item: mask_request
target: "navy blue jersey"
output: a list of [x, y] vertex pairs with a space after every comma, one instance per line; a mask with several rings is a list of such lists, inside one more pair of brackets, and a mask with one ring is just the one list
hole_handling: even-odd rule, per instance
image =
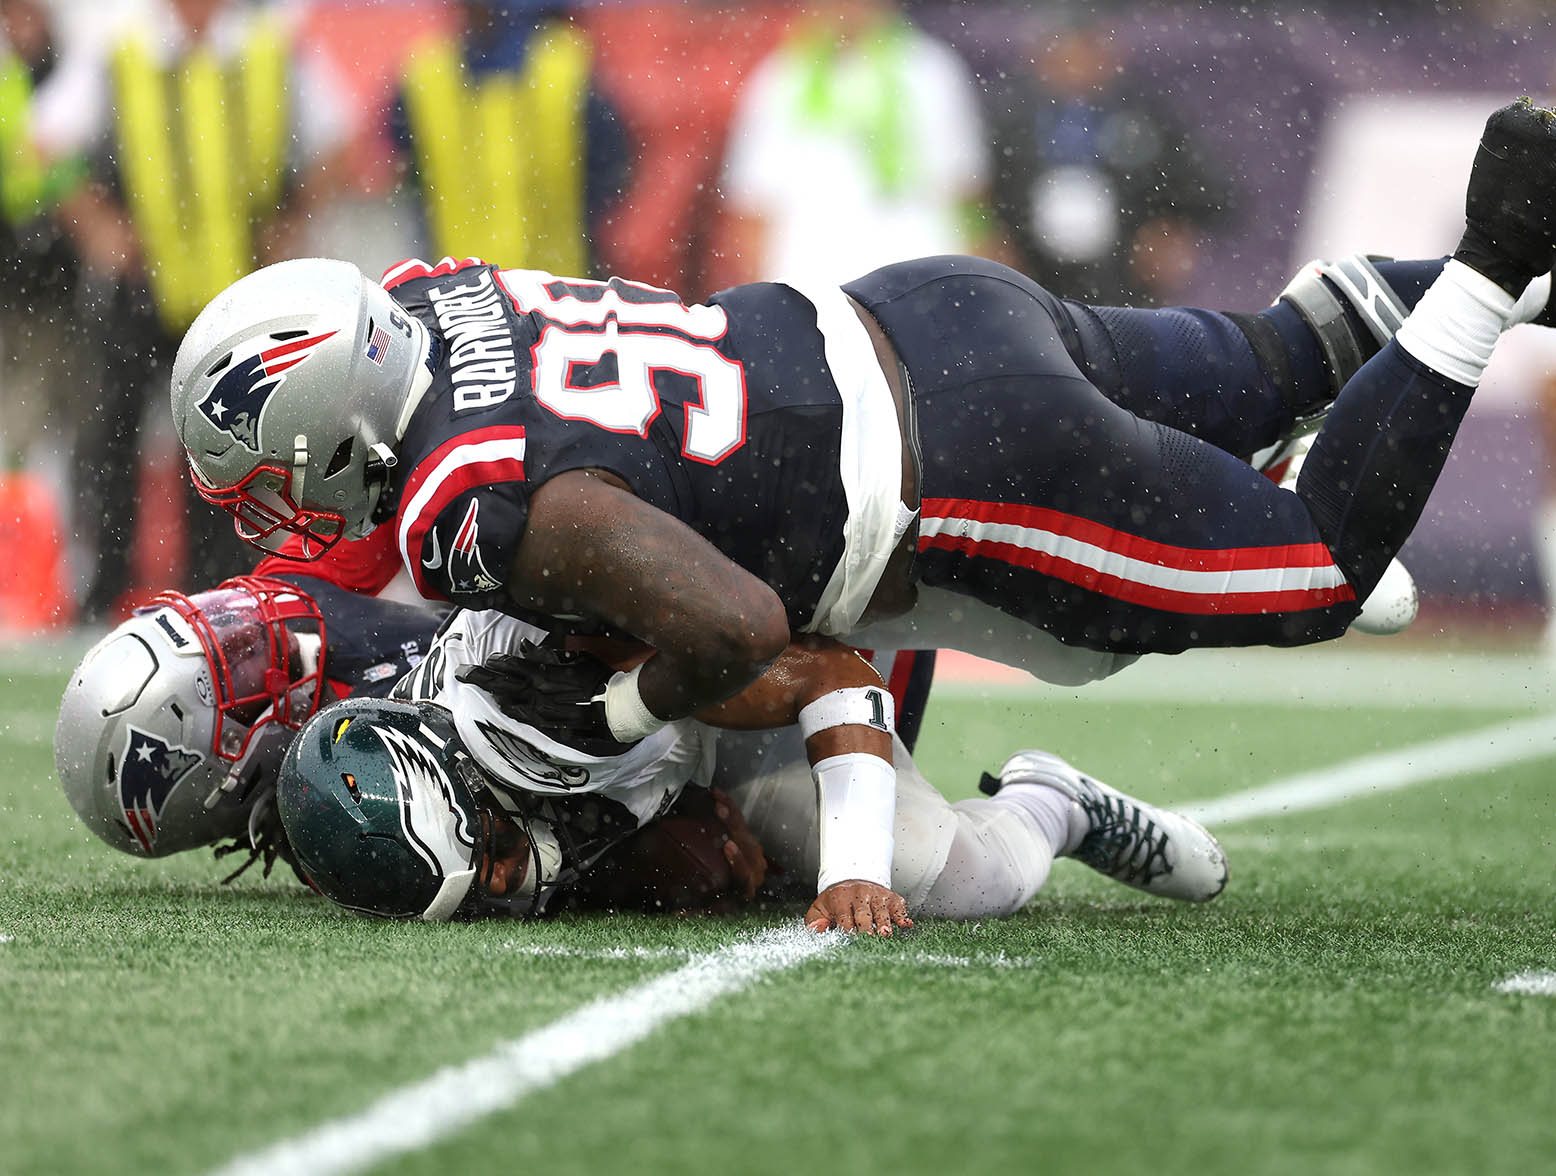
[[765, 284], [736, 288], [707, 305], [685, 306], [669, 291], [615, 279], [601, 284], [465, 261], [429, 267], [416, 261], [391, 269], [384, 282], [394, 297], [434, 335], [433, 380], [408, 423], [391, 492], [400, 554], [424, 597], [516, 612], [505, 581], [526, 524], [532, 490], [562, 471], [604, 469], [623, 479], [638, 497], [685, 523], [776, 591], [796, 628], [808, 621], [842, 551], [842, 527], [848, 508], [839, 470], [842, 399], [828, 369], [813, 304], [786, 286]]
[[272, 573], [268, 576], [292, 585], [312, 598], [323, 617], [325, 629], [325, 676], [337, 696], [360, 695], [386, 697], [397, 681], [417, 666], [428, 651], [441, 618], [439, 611], [362, 595], [307, 574]]

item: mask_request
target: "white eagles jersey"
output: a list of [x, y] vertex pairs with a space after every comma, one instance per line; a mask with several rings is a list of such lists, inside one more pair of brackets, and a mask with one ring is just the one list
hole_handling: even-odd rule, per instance
[[[617, 756], [594, 756], [562, 744], [539, 729], [505, 715], [486, 691], [457, 679], [460, 669], [483, 663], [496, 653], [516, 653], [524, 641], [542, 642], [545, 630], [495, 610], [457, 612], [439, 633], [423, 663], [396, 686], [395, 697], [435, 703], [450, 711], [464, 748], [499, 786], [549, 796], [604, 795], [627, 808], [640, 826], [667, 810], [688, 783], [708, 787], [713, 773], [716, 732], [691, 719], [672, 722]], [[500, 788], [493, 791], [502, 802]]]

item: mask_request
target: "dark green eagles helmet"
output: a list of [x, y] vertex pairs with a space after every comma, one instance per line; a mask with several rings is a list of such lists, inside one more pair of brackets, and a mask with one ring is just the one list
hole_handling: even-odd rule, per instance
[[464, 752], [447, 711], [433, 705], [361, 697], [323, 708], [298, 734], [282, 765], [277, 792], [280, 815], [303, 874], [321, 893], [344, 907], [378, 916], [443, 921], [501, 901], [485, 898], [477, 881], [489, 852], [490, 821], [483, 818], [477, 797], [485, 790], [479, 770]]

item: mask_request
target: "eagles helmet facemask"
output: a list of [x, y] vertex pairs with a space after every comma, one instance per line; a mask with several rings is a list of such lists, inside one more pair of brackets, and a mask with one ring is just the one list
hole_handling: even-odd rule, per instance
[[267, 870], [282, 847], [272, 807], [274, 768], [296, 728], [320, 706], [324, 683], [325, 622], [310, 595], [282, 581], [242, 576], [191, 598], [175, 592], [161, 594], [91, 649], [71, 676], [63, 696], [55, 736], [55, 762], [67, 799], [89, 829], [112, 847], [139, 856], [156, 857], [237, 839], [233, 847], [264, 855]]
[[241, 538], [274, 553], [292, 536], [301, 538], [301, 558], [314, 559], [343, 538], [361, 538], [376, 525], [375, 513], [411, 409], [432, 378], [427, 362], [431, 341], [426, 328], [349, 262], [300, 258], [263, 268], [232, 284], [200, 313], [182, 341], [174, 366], [171, 389], [174, 424], [188, 454], [196, 489], [204, 498], [232, 514]]
[[[494, 811], [480, 767], [462, 749], [449, 712], [433, 704], [364, 698], [343, 701], [318, 713], [301, 732], [283, 761], [277, 789], [280, 815], [301, 870], [313, 887], [341, 906], [374, 916], [438, 921], [486, 914], [525, 915], [535, 910], [543, 857], [556, 858], [555, 843], [542, 828]], [[499, 863], [516, 864], [514, 876], [498, 872]]]

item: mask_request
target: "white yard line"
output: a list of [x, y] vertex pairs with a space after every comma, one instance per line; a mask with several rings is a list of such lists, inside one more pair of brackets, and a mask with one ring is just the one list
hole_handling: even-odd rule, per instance
[[1494, 991], [1506, 994], [1556, 996], [1556, 972], [1544, 971], [1529, 971], [1514, 975], [1493, 986]]
[[[851, 962], [860, 966], [876, 965], [922, 967], [1012, 969], [1032, 967], [1040, 962], [1037, 956], [1010, 956], [1003, 952], [989, 952], [965, 956], [909, 951], [888, 954], [852, 957]], [[685, 949], [670, 948], [620, 947], [587, 949], [557, 945], [508, 943], [502, 949], [517, 955], [539, 958], [561, 958], [605, 961], [659, 959], [690, 959], [694, 955]]]
[[1355, 759], [1341, 764], [1276, 781], [1259, 788], [1176, 807], [1178, 811], [1206, 825], [1222, 825], [1254, 818], [1322, 808], [1401, 789], [1426, 781], [1491, 770], [1527, 760], [1556, 756], [1556, 715], [1541, 715]]
[[684, 966], [609, 997], [603, 997], [540, 1029], [498, 1045], [487, 1054], [392, 1092], [361, 1112], [329, 1122], [264, 1150], [239, 1157], [217, 1171], [220, 1176], [285, 1176], [302, 1171], [317, 1176], [361, 1171], [398, 1154], [419, 1150], [562, 1080], [578, 1070], [626, 1050], [669, 1022], [697, 1013], [717, 999], [741, 991], [765, 975], [788, 969], [839, 947], [846, 940], [839, 934], [816, 935], [795, 924], [693, 959]]

